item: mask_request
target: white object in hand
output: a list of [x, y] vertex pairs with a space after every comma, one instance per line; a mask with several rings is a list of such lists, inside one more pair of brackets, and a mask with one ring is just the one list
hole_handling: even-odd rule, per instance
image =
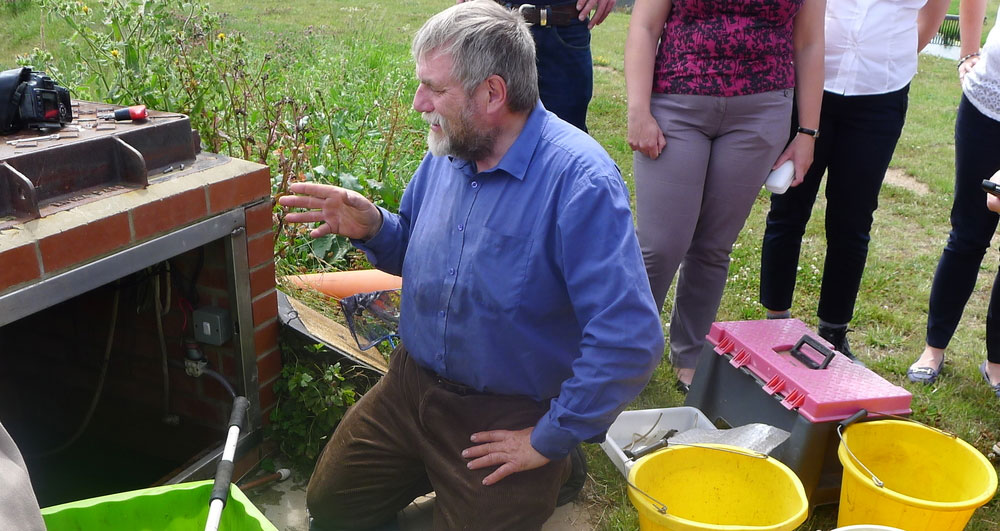
[[765, 182], [765, 188], [769, 191], [776, 194], [782, 194], [786, 192], [794, 178], [795, 172], [794, 165], [792, 160], [787, 160], [785, 163], [770, 172]]

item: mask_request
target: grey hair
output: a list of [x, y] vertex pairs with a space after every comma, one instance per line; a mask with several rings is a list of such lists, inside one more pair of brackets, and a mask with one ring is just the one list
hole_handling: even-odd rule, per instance
[[415, 35], [411, 49], [414, 60], [418, 61], [431, 53], [450, 53], [453, 59], [453, 74], [468, 94], [483, 81], [494, 73], [504, 79], [507, 85], [509, 109], [514, 112], [526, 112], [533, 108], [539, 98], [535, 49], [534, 41], [526, 23], [518, 13], [501, 6], [492, 0], [475, 0], [454, 5], [430, 18]]

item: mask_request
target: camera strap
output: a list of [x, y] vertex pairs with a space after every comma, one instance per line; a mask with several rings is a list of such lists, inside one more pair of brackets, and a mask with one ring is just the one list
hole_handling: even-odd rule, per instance
[[22, 67], [0, 72], [0, 133], [7, 134], [15, 131], [14, 124], [18, 117], [20, 100], [26, 87], [26, 80], [30, 77], [31, 69], [26, 67]]

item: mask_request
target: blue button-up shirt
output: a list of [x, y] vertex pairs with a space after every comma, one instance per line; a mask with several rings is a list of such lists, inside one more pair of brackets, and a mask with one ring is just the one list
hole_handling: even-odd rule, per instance
[[664, 342], [658, 311], [653, 301], [633, 225], [628, 190], [614, 162], [594, 139], [555, 117], [537, 103], [520, 134], [495, 168], [478, 173], [473, 162], [427, 154], [404, 192], [398, 215], [383, 210], [383, 226], [373, 239], [355, 243], [377, 268], [403, 277], [399, 334], [415, 362], [443, 377], [489, 393], [525, 395], [550, 404], [549, 412], [537, 422], [530, 441], [535, 449], [552, 460], [564, 457], [579, 441], [600, 441], [621, 410], [641, 391], [662, 355]]

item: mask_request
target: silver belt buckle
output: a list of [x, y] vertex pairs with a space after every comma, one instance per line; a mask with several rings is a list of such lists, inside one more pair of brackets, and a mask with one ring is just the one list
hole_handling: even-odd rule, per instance
[[528, 10], [533, 9], [538, 12], [539, 16], [539, 25], [543, 27], [547, 26], [547, 19], [548, 9], [546, 8], [539, 9], [538, 5], [528, 4], [520, 4], [518, 7], [518, 11], [522, 18], [526, 18], [525, 15], [525, 11]]

